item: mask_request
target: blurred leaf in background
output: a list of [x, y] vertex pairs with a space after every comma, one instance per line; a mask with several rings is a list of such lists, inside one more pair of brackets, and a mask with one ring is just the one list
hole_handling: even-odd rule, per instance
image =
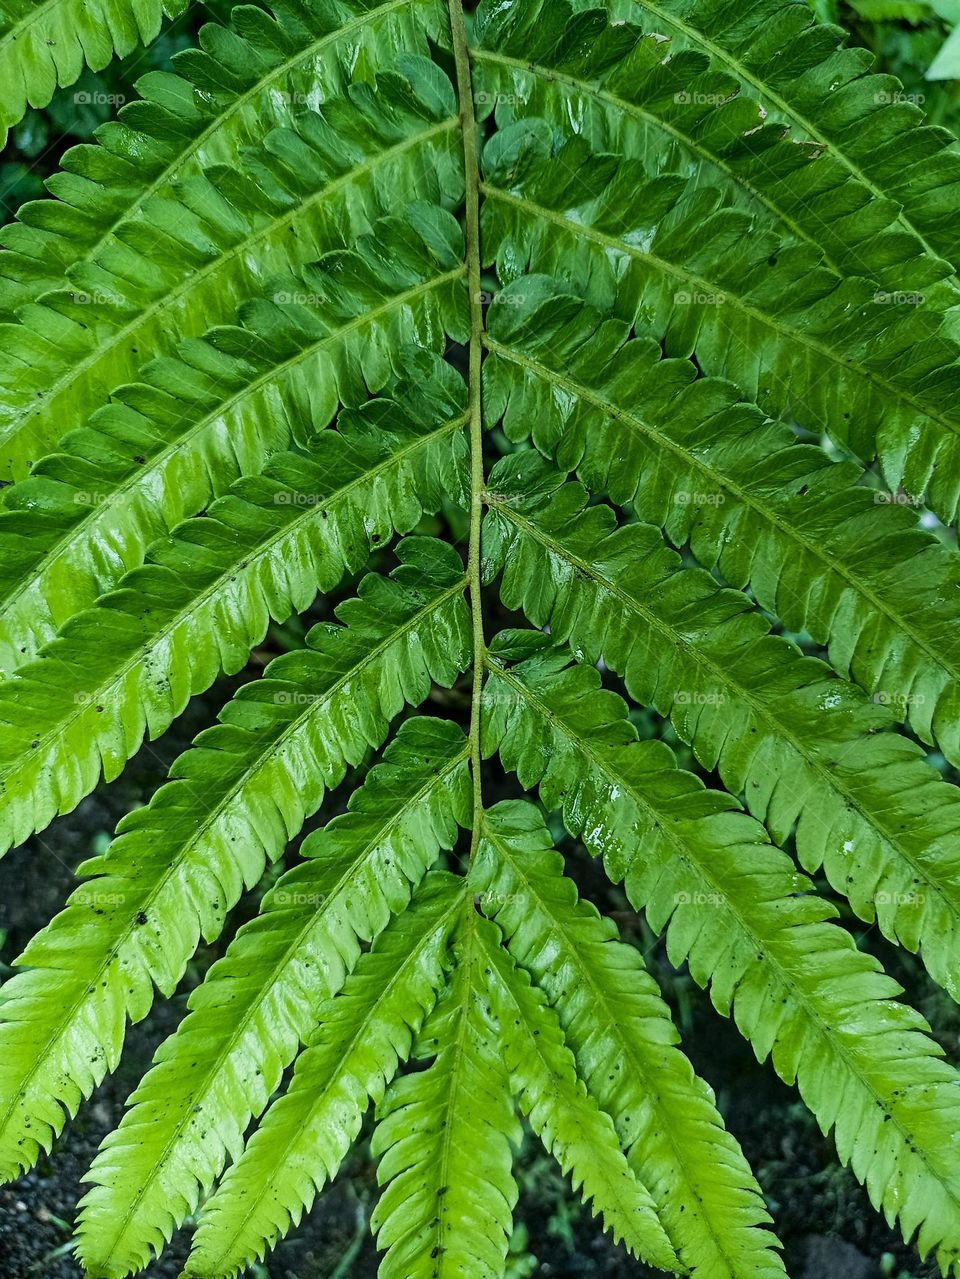
[[841, 25], [851, 32], [849, 43], [862, 45], [872, 50], [878, 60], [878, 69], [896, 75], [903, 83], [904, 99], [924, 108], [931, 123], [949, 126], [956, 130], [960, 122], [960, 0], [808, 0], [820, 21]]
[[950, 35], [927, 71], [927, 79], [932, 80], [955, 80], [960, 78], [960, 0], [939, 0], [933, 6], [938, 16], [953, 28]]

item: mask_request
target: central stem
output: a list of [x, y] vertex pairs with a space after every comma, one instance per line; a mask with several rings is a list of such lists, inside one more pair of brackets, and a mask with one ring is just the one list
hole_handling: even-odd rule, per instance
[[483, 430], [481, 400], [481, 368], [483, 322], [479, 225], [479, 184], [476, 119], [474, 110], [469, 56], [462, 4], [462, 0], [449, 0], [449, 7], [463, 142], [465, 189], [465, 231], [471, 331], [469, 350], [469, 419], [471, 466], [468, 578], [473, 630], [473, 690], [469, 736], [474, 798], [472, 856], [478, 842], [482, 811], [480, 728], [485, 649], [481, 592], [480, 536], [485, 482], [483, 459]]

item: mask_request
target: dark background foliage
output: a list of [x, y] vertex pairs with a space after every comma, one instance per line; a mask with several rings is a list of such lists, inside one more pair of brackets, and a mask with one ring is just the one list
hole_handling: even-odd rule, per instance
[[[791, 1090], [779, 1083], [769, 1066], [761, 1068], [734, 1029], [717, 1017], [687, 975], [671, 969], [661, 947], [578, 846], [561, 839], [584, 895], [617, 920], [626, 938], [638, 945], [668, 998], [695, 1066], [716, 1090], [722, 1110], [761, 1182], [786, 1250], [787, 1271], [796, 1279], [934, 1279], [935, 1265], [921, 1263], [870, 1207], [865, 1191], [833, 1159], [832, 1146]], [[73, 868], [90, 853], [102, 851], [119, 816], [149, 799], [173, 759], [214, 715], [242, 679], [256, 676], [271, 657], [300, 643], [306, 627], [330, 613], [325, 602], [304, 617], [272, 630], [241, 678], [218, 681], [158, 743], [145, 745], [120, 781], [99, 789], [68, 816], [0, 862], [0, 977], [29, 937], [59, 909], [73, 885]], [[18, 1184], [0, 1189], [0, 1276], [4, 1279], [75, 1279], [80, 1273], [68, 1242], [82, 1175], [103, 1136], [119, 1121], [125, 1099], [146, 1068], [157, 1044], [180, 1021], [188, 995], [236, 931], [231, 928], [215, 945], [200, 950], [174, 1000], [160, 1002], [130, 1036], [123, 1063], [66, 1131], [53, 1154]], [[69, 146], [92, 139], [96, 127], [135, 97], [135, 82], [148, 69], [170, 69], [172, 54], [192, 43], [202, 23], [228, 15], [229, 0], [194, 5], [148, 49], [59, 93], [47, 109], [30, 111], [0, 154], [0, 205], [6, 222], [23, 201], [44, 196], [43, 184]], [[810, 0], [821, 20], [840, 22], [893, 73], [936, 122], [960, 131], [960, 46], [941, 52], [955, 24], [960, 26], [960, 0]], [[541, 1276], [617, 1279], [653, 1275], [612, 1244], [574, 1198], [551, 1160], [528, 1137], [518, 1168], [521, 1195], [507, 1279]], [[361, 1143], [303, 1225], [256, 1272], [259, 1279], [366, 1279], [376, 1274], [377, 1255], [366, 1224], [376, 1195], [376, 1178], [368, 1147]], [[849, 917], [844, 917], [863, 947], [876, 953], [933, 1023], [952, 1057], [960, 1044], [960, 1011], [932, 985], [914, 958], [887, 946], [879, 934]], [[182, 1236], [147, 1273], [153, 1279], [177, 1276], [188, 1248]], [[264, 884], [234, 911], [236, 927], [255, 912]], [[670, 732], [646, 715], [638, 725], [647, 736]], [[670, 736], [682, 762], [694, 766], [686, 749]], [[440, 713], [456, 712], [457, 690]], [[939, 80], [925, 78], [938, 57]], [[322, 811], [324, 820], [334, 813], [339, 796]]]

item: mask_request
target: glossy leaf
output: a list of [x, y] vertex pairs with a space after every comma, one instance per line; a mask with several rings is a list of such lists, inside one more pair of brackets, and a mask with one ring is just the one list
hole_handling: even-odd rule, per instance
[[242, 479], [209, 507], [204, 518], [183, 522], [170, 537], [154, 544], [146, 564], [126, 575], [116, 588], [69, 622], [59, 635], [0, 689], [0, 827], [5, 848], [45, 825], [54, 811], [67, 812], [95, 785], [101, 769], [108, 780], [120, 772], [147, 733], [156, 738], [182, 712], [191, 696], [206, 689], [222, 670], [235, 673], [262, 639], [271, 618], [280, 621], [310, 606], [318, 591], [332, 591], [346, 572], [361, 570], [373, 548], [416, 526], [425, 510], [436, 511], [446, 497], [464, 497], [464, 388], [454, 373], [426, 362], [438, 375], [425, 394], [408, 384], [398, 400], [376, 399], [338, 417], [338, 429], [322, 432], [309, 452], [277, 454], [260, 477]]
[[464, 896], [460, 880], [432, 871], [417, 891], [411, 907], [399, 914], [361, 957], [339, 993], [316, 1013], [318, 1026], [298, 1058], [287, 1093], [271, 1104], [239, 1160], [229, 1169], [219, 1189], [204, 1206], [187, 1274], [233, 1274], [258, 1258], [310, 1208], [318, 1191], [335, 1176], [371, 1101], [379, 1105], [400, 1064], [410, 1055], [413, 1041], [445, 982], [450, 932], [459, 921]]
[[[864, 943], [873, 925], [960, 999], [959, 556], [948, 528], [960, 505], [957, 201], [960, 149], [802, 4], [779, 0], [483, 0], [467, 18], [459, 0], [282, 0], [273, 11], [242, 4], [139, 91], [0, 233], [0, 853], [43, 831], [172, 724], [197, 694], [281, 644], [293, 647], [240, 689], [104, 851], [85, 863], [67, 907], [29, 943], [0, 992], [0, 1173], [11, 1179], [33, 1166], [119, 1060], [127, 1025], [177, 989], [199, 944], [231, 932], [154, 1061], [88, 1172], [76, 1254], [92, 1279], [139, 1271], [192, 1218], [191, 1279], [228, 1279], [264, 1261], [342, 1165], [372, 1103], [379, 1200], [371, 1209], [384, 1279], [505, 1279], [523, 1118], [603, 1226], [646, 1264], [711, 1279], [777, 1279], [785, 1273], [762, 1194], [640, 956], [622, 896], [808, 1107], [889, 1222], [960, 1279], [960, 1093], [946, 1054]], [[158, 28], [156, 0], [10, 0], [0, 17], [0, 126]], [[314, 816], [314, 830], [235, 931], [226, 916]], [[602, 858], [624, 933], [587, 900], [584, 855]]]
[[485, 527], [489, 574], [503, 565], [502, 599], [591, 664], [601, 660], [622, 677], [631, 697], [668, 715], [706, 769], [717, 770], [731, 794], [740, 795], [781, 844], [795, 830], [800, 861], [811, 870], [823, 864], [832, 881], [866, 920], [877, 919], [887, 936], [920, 952], [934, 977], [960, 999], [960, 871], [954, 841], [960, 818], [960, 794], [926, 762], [915, 744], [890, 729], [892, 715], [826, 666], [770, 632], [769, 624], [741, 593], [720, 588], [703, 569], [687, 568], [650, 525], [617, 526], [610, 507], [586, 507], [587, 495], [529, 453], [502, 461], [490, 476], [497, 497]]

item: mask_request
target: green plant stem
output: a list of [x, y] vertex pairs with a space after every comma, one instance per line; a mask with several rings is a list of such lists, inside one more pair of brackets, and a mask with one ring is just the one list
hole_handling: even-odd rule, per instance
[[474, 794], [474, 805], [471, 859], [477, 846], [483, 809], [481, 779], [480, 710], [486, 650], [484, 636], [481, 592], [480, 539], [485, 481], [483, 459], [483, 431], [481, 397], [481, 372], [483, 321], [479, 232], [479, 186], [477, 156], [477, 130], [473, 103], [471, 75], [462, 0], [448, 0], [463, 140], [465, 193], [465, 230], [471, 333], [469, 352], [469, 422], [471, 453], [471, 489], [468, 576], [474, 640], [473, 691], [469, 737]]
[[369, 1228], [369, 1223], [365, 1200], [358, 1200], [356, 1207], [356, 1216], [357, 1222], [355, 1234], [340, 1259], [329, 1279], [346, 1279], [352, 1271], [356, 1260], [366, 1239]]

